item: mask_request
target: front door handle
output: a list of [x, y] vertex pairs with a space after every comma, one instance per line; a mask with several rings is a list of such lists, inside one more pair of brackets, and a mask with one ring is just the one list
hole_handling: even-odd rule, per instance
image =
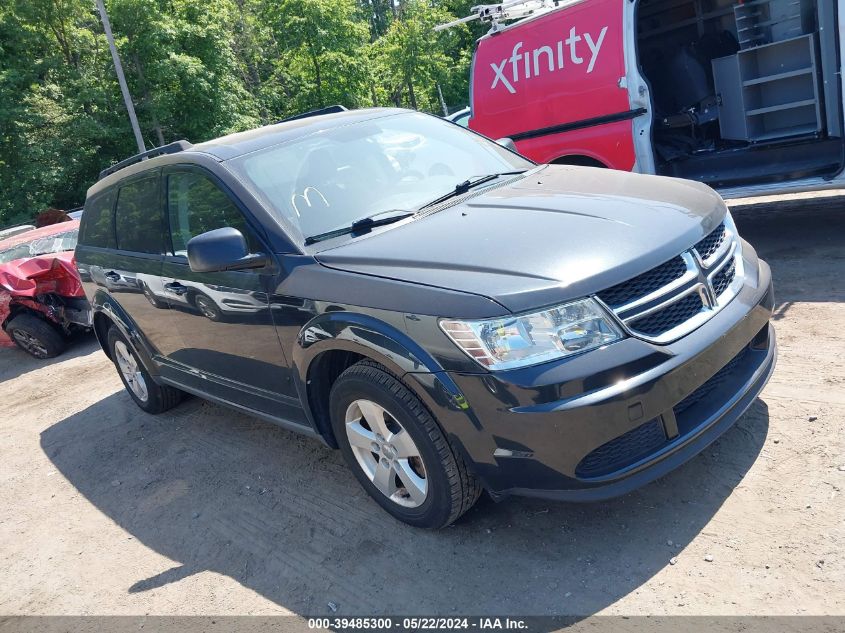
[[188, 292], [188, 288], [177, 281], [164, 284], [164, 288], [169, 291], [176, 295], [181, 296]]

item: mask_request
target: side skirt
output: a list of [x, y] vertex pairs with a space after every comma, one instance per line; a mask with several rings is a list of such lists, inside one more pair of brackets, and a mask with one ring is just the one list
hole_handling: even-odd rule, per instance
[[235, 403], [213, 395], [205, 391], [184, 384], [161, 375], [159, 381], [166, 384], [201, 398], [277, 425], [288, 430], [317, 439], [322, 443], [328, 446], [323, 436], [313, 429], [287, 419], [276, 416]]

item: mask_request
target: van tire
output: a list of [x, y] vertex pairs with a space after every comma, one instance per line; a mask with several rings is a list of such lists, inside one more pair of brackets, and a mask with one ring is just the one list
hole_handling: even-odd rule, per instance
[[[169, 386], [156, 383], [143, 364], [132, 346], [126, 338], [116, 327], [112, 326], [108, 332], [107, 338], [110, 355], [127, 392], [139, 407], [146, 412], [152, 414], [160, 414], [176, 406], [184, 398], [184, 392]], [[134, 362], [143, 382], [144, 390], [139, 394], [138, 389], [129, 382], [121, 367], [121, 357], [125, 357], [127, 353]], [[147, 397], [142, 397], [145, 391]]]
[[24, 351], [36, 358], [41, 359], [52, 358], [62, 353], [66, 347], [66, 340], [51, 324], [33, 314], [23, 313], [14, 317], [6, 326], [6, 331], [10, 338]]
[[[334, 434], [346, 462], [362, 486], [379, 505], [396, 518], [413, 526], [434, 529], [443, 528], [455, 521], [475, 504], [482, 491], [479, 481], [468, 469], [459, 452], [452, 447], [432, 415], [420, 400], [401, 382], [384, 367], [366, 359], [346, 369], [332, 386], [330, 397], [330, 412]], [[389, 414], [392, 423], [398, 423], [402, 430], [408, 433], [418, 449], [424, 470], [427, 489], [425, 501], [417, 507], [407, 508], [382, 493], [364, 469], [352, 449], [346, 427], [348, 410], [356, 401], [367, 400], [380, 406]], [[376, 469], [381, 467], [377, 461]]]

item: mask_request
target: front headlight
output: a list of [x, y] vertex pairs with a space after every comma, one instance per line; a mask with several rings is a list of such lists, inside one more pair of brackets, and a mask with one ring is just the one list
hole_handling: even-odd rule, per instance
[[527, 366], [565, 357], [610, 343], [622, 338], [622, 332], [593, 299], [583, 299], [529, 314], [472, 321], [444, 319], [440, 321], [440, 326], [453, 342], [475, 361], [490, 370], [501, 370]]

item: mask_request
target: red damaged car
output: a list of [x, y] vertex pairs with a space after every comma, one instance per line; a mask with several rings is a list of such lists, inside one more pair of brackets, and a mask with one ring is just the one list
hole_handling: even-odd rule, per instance
[[72, 220], [15, 235], [0, 242], [0, 347], [15, 344], [36, 358], [52, 358], [63, 351], [70, 336], [89, 327], [90, 313], [73, 260], [74, 250], [78, 239], [79, 220]]

